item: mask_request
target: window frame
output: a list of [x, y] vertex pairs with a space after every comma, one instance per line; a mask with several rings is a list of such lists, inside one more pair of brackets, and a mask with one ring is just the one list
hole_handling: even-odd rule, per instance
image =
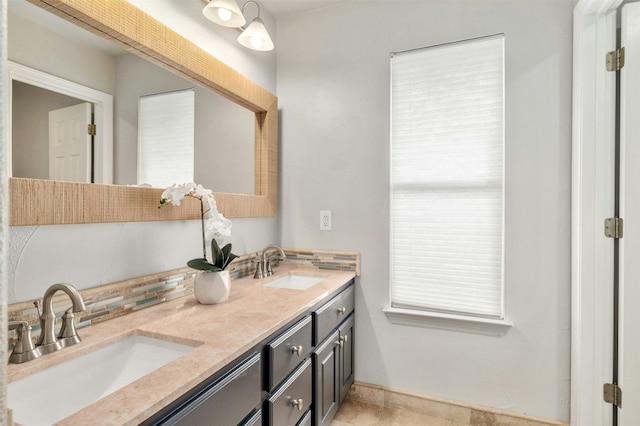
[[[389, 202], [390, 207], [389, 236], [389, 293], [388, 304], [383, 310], [390, 322], [397, 324], [428, 327], [499, 336], [507, 332], [514, 325], [506, 319], [505, 294], [505, 251], [504, 247], [505, 235], [505, 171], [506, 167], [505, 160], [506, 141], [504, 136], [505, 92], [506, 71], [505, 66], [505, 45], [506, 39], [504, 33], [486, 36], [410, 50], [414, 51], [463, 43], [468, 43], [477, 40], [500, 37], [502, 41], [503, 88], [502, 97], [503, 108], [502, 139], [502, 159], [501, 194], [502, 198], [501, 261], [501, 316], [486, 316], [462, 312], [453, 312], [423, 307], [393, 306], [393, 275], [394, 269], [393, 248], [394, 228], [393, 205], [394, 194], [393, 175], [393, 148], [389, 152], [390, 169]], [[390, 93], [390, 148], [393, 146], [393, 95]], [[392, 53], [390, 60], [390, 92], [394, 83], [392, 66], [393, 62], [393, 55], [406, 52]]]

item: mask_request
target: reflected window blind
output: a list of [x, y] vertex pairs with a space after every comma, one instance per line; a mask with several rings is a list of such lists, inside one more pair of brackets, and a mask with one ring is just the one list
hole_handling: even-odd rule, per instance
[[391, 306], [396, 307], [503, 319], [504, 88], [504, 35], [498, 35], [393, 54], [391, 61]]
[[193, 182], [194, 178], [194, 137], [195, 95], [193, 89], [176, 91], [139, 97], [138, 174], [138, 184], [149, 184], [155, 187], [167, 187], [175, 183]]

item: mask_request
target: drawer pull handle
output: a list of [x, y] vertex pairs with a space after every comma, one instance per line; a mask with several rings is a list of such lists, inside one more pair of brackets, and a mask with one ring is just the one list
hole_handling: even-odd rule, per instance
[[293, 399], [291, 402], [292, 406], [296, 408], [300, 411], [302, 411], [304, 403], [303, 404], [303, 399]]
[[339, 314], [343, 314], [343, 316], [346, 312], [346, 307], [342, 307], [337, 310]]
[[341, 347], [342, 349], [344, 346], [344, 344], [348, 342], [348, 336], [346, 335], [341, 337], [340, 336], [339, 340], [334, 342], [335, 344], [336, 345]]
[[296, 355], [298, 356], [302, 356], [303, 352], [303, 346], [299, 345], [301, 346], [292, 346], [291, 349], [291, 353]]

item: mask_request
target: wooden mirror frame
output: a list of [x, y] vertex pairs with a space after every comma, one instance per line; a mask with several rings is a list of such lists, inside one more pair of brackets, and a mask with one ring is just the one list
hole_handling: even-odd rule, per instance
[[[277, 211], [277, 128], [278, 120], [277, 97], [154, 19], [125, 0], [27, 0], [32, 3], [60, 17], [114, 42], [125, 49], [213, 91], [255, 112], [255, 195], [214, 193], [219, 211], [229, 218], [275, 216]], [[10, 178], [10, 226], [33, 225], [150, 221], [196, 219], [200, 217], [200, 206], [196, 199], [189, 199], [179, 208], [157, 208], [163, 189], [67, 182], [34, 179]]]

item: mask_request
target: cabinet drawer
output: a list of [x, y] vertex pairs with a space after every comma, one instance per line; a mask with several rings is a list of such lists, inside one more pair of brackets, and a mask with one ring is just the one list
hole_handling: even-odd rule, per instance
[[310, 353], [312, 346], [312, 324], [311, 317], [307, 316], [286, 331], [275, 340], [267, 345], [267, 353], [269, 366], [268, 371], [267, 390], [270, 391], [289, 375]]
[[317, 310], [313, 312], [314, 326], [314, 345], [318, 345], [334, 329], [354, 310], [355, 303], [354, 296], [354, 286], [351, 285], [324, 305]]
[[240, 364], [184, 406], [172, 417], [162, 424], [172, 425], [177, 424], [192, 426], [196, 425], [219, 426], [238, 425], [253, 410], [260, 405], [262, 394], [260, 383], [261, 373], [261, 355], [255, 352], [250, 358]]
[[280, 426], [295, 426], [310, 407], [312, 395], [312, 374], [311, 361], [307, 358], [281, 386], [267, 399], [265, 404], [268, 414], [268, 424]]
[[262, 412], [259, 408], [250, 416], [241, 423], [241, 426], [261, 426], [262, 424]]
[[311, 410], [308, 410], [302, 419], [300, 420], [296, 426], [311, 426], [312, 422], [312, 417]]

